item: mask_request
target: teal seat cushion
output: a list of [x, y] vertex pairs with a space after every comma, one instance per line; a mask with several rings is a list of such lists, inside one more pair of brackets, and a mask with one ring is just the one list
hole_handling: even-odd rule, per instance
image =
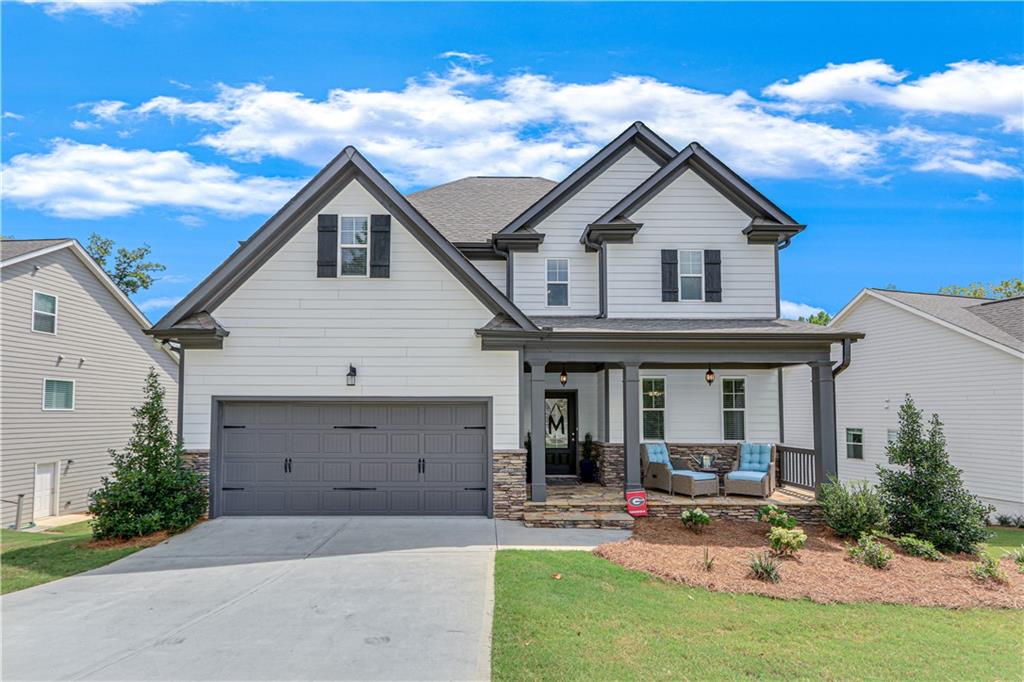
[[733, 480], [750, 481], [759, 482], [763, 480], [767, 474], [762, 472], [738, 470], [730, 472], [726, 475], [726, 479]]
[[769, 469], [771, 461], [771, 444], [742, 443], [740, 450], [740, 460], [738, 469], [742, 471], [767, 472]]
[[707, 472], [701, 472], [689, 470], [673, 470], [671, 475], [678, 476], [685, 476], [694, 480], [702, 481], [705, 480], [712, 480], [717, 478], [716, 474]]
[[646, 443], [646, 449], [649, 462], [657, 464], [663, 464], [671, 467], [671, 463], [669, 459], [668, 449], [665, 443]]

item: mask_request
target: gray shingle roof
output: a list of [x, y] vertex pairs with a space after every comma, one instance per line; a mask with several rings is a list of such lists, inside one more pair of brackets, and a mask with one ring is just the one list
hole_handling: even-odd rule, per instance
[[993, 300], [947, 295], [870, 289], [874, 293], [901, 303], [965, 330], [1014, 349], [1024, 351], [1024, 298]]
[[[791, 320], [779, 319], [731, 319], [601, 318], [578, 316], [531, 316], [531, 321], [542, 329], [549, 328], [555, 332], [596, 333], [655, 333], [693, 335], [707, 334], [764, 335], [809, 335], [825, 337], [859, 335], [855, 332], [848, 332], [829, 327]], [[482, 329], [488, 331], [516, 331], [514, 323], [501, 316], [497, 316]]]
[[56, 239], [19, 240], [9, 239], [0, 240], [0, 260], [6, 260], [16, 258], [35, 251], [65, 242], [72, 241], [68, 238], [60, 238]]
[[406, 197], [418, 211], [452, 243], [479, 243], [484, 242], [532, 205], [556, 185], [554, 181], [538, 177], [468, 177], [410, 194]]

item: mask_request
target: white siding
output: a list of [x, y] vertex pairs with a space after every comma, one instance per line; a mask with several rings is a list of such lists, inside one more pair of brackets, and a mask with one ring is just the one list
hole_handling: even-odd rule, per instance
[[[522, 252], [514, 254], [514, 301], [527, 315], [596, 315], [599, 311], [599, 290], [598, 257], [596, 253], [587, 253], [579, 241], [586, 226], [602, 214], [658, 169], [657, 164], [636, 147], [632, 149], [542, 221], [535, 229], [546, 236], [537, 253]], [[546, 307], [545, 269], [547, 258], [568, 258], [570, 262], [570, 305], [566, 307]]]
[[[711, 387], [705, 382], [705, 370], [644, 370], [640, 372], [641, 377], [666, 377], [666, 440], [673, 442], [723, 442], [722, 377], [744, 377], [746, 381], [746, 441], [777, 442], [779, 424], [776, 370], [721, 370]], [[610, 441], [622, 442], [623, 391], [621, 370], [610, 370], [609, 405]]]
[[[493, 398], [494, 448], [518, 447], [518, 388], [516, 352], [483, 352], [474, 331], [494, 316], [394, 218], [391, 233], [391, 278], [315, 278], [317, 230], [313, 219], [212, 313], [230, 332], [221, 350], [191, 350], [186, 353], [185, 394], [185, 437], [188, 448], [209, 448], [211, 396], [372, 396], [417, 397], [453, 396]], [[356, 182], [352, 182], [322, 210], [330, 214], [382, 214], [387, 212]], [[350, 363], [358, 368], [357, 386], [346, 387], [345, 377]]]
[[502, 260], [475, 260], [471, 263], [489, 280], [503, 293], [506, 293], [506, 261]]
[[[139, 323], [76, 255], [67, 248], [3, 268], [0, 306], [2, 311], [0, 411], [3, 417], [0, 426], [0, 498], [14, 500], [17, 494], [25, 494], [23, 518], [31, 522], [35, 464], [59, 462], [57, 513], [83, 512], [88, 507], [88, 495], [110, 471], [109, 449], [123, 449], [131, 434], [133, 422], [131, 408], [141, 403], [144, 381], [150, 367], [156, 367], [166, 392], [165, 403], [172, 421], [176, 420], [177, 390], [177, 366], [173, 359], [140, 329]], [[57, 335], [31, 332], [33, 289], [58, 296]], [[42, 411], [43, 378], [75, 380], [74, 411]], [[15, 505], [1, 504], [4, 527], [14, 522]]]
[[[775, 257], [773, 245], [749, 245], [741, 230], [751, 222], [749, 217], [692, 171], [687, 170], [630, 217], [643, 225], [632, 244], [609, 244], [608, 249], [608, 317], [701, 318], [776, 318]], [[721, 251], [722, 301], [715, 303], [697, 301], [661, 302], [661, 249], [717, 249]]]
[[[851, 366], [837, 378], [837, 442], [840, 479], [877, 481], [875, 465], [887, 463], [885, 452], [887, 430], [898, 428], [898, 410], [908, 392], [928, 419], [935, 412], [943, 422], [951, 462], [962, 470], [968, 489], [1004, 513], [1024, 514], [1024, 361], [960, 333], [875, 298], [865, 297], [842, 321], [841, 328], [865, 332], [866, 338], [854, 344]], [[798, 446], [811, 443], [809, 368], [786, 369], [784, 398], [786, 442]], [[863, 428], [864, 460], [846, 459], [845, 428]]]

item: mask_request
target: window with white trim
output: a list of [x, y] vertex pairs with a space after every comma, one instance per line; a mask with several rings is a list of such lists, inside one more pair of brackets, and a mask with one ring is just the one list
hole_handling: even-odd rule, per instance
[[69, 411], [74, 409], [75, 399], [75, 385], [74, 381], [57, 379], [44, 379], [43, 384], [43, 410], [50, 411]]
[[665, 379], [658, 377], [645, 377], [641, 379], [642, 439], [646, 441], [665, 441]]
[[704, 255], [702, 250], [680, 250], [678, 254], [679, 282], [679, 300], [684, 301], [694, 300], [701, 302], [704, 298]]
[[340, 276], [368, 276], [369, 260], [369, 216], [341, 216], [340, 243]]
[[50, 334], [56, 334], [57, 316], [57, 296], [47, 294], [40, 292], [33, 292], [32, 321], [32, 331]]
[[898, 429], [887, 429], [887, 445], [896, 442], [899, 433]]
[[546, 262], [546, 296], [547, 306], [554, 307], [569, 306], [569, 258], [549, 258]]
[[741, 441], [745, 439], [745, 378], [722, 378], [723, 433], [723, 438], [727, 441]]
[[846, 457], [852, 459], [863, 459], [863, 428], [846, 428]]

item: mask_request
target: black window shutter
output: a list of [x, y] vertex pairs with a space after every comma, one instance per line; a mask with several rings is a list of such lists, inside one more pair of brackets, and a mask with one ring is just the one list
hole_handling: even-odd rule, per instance
[[662, 283], [662, 302], [675, 302], [679, 301], [678, 251], [666, 249], [661, 251]]
[[721, 262], [721, 250], [704, 250], [704, 260], [705, 302], [722, 302]]
[[390, 274], [390, 241], [391, 215], [371, 215], [370, 264], [370, 278], [388, 278]]
[[337, 277], [338, 253], [338, 243], [337, 239], [338, 221], [338, 215], [320, 214], [318, 218], [318, 231], [317, 278]]

